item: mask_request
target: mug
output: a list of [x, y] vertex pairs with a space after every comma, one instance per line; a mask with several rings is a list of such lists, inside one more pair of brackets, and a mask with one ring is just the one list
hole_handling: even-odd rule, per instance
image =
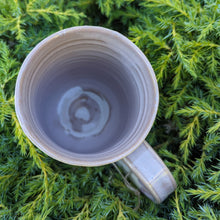
[[18, 75], [15, 91], [15, 109], [20, 124], [24, 132], [34, 145], [51, 157], [57, 160], [68, 164], [80, 166], [98, 166], [116, 162], [126, 171], [130, 173], [130, 177], [140, 190], [154, 202], [161, 203], [176, 187], [176, 183], [171, 173], [159, 157], [145, 140], [154, 122], [157, 111], [159, 99], [158, 87], [154, 72], [148, 60], [139, 48], [123, 35], [115, 31], [95, 26], [80, 26], [62, 30], [46, 38], [34, 47], [24, 61]]

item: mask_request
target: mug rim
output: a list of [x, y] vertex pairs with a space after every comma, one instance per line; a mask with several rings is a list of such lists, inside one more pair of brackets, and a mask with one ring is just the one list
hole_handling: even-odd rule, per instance
[[[15, 94], [15, 111], [19, 122], [23, 131], [28, 138], [35, 145], [41, 150], [49, 156], [57, 160], [68, 164], [82, 166], [99, 166], [109, 164], [117, 161], [127, 156], [137, 149], [142, 143], [144, 141], [152, 126], [156, 117], [158, 107], [159, 103], [159, 91], [157, 82], [155, 74], [153, 69], [150, 63], [147, 58], [141, 50], [131, 41], [126, 37], [120, 33], [116, 31], [102, 27], [98, 26], [76, 26], [70, 28], [64, 29], [53, 34], [47, 37], [38, 43], [31, 51], [27, 56], [24, 61], [21, 67], [16, 81]], [[152, 79], [155, 96], [154, 98], [155, 104], [152, 112], [151, 117], [147, 123], [142, 130], [142, 133], [137, 135], [138, 137], [134, 144], [128, 148], [124, 149], [123, 153], [117, 153], [114, 155], [109, 155], [108, 158], [102, 159], [101, 157], [91, 161], [75, 158], [72, 160], [62, 155], [57, 155], [56, 151], [53, 151], [46, 146], [38, 139], [37, 141], [32, 133], [28, 128], [28, 122], [24, 120], [20, 111], [22, 107], [21, 99], [22, 81], [24, 74], [25, 70], [29, 64], [30, 59], [39, 51], [41, 47], [54, 39], [67, 33], [72, 33], [77, 32], [82, 30], [94, 31], [107, 34], [113, 36], [117, 36], [117, 40], [121, 41], [129, 47], [132, 47], [146, 65], [147, 67], [148, 73]], [[93, 153], [97, 155], [102, 153]], [[84, 154], [80, 154], [76, 153], [79, 155], [86, 155]], [[92, 155], [91, 153], [87, 155]]]

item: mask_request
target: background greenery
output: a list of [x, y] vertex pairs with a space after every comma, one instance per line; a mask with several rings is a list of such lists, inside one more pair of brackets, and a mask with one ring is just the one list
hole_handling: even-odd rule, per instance
[[[220, 0], [214, 0], [90, 0], [79, 0], [75, 1], [55, 0], [0, 0], [0, 219], [121, 219], [220, 219], [220, 188], [219, 184], [220, 176], [220, 38]], [[76, 25], [97, 25], [116, 30], [125, 35], [135, 43], [146, 55], [152, 64], [156, 74], [160, 91], [160, 104], [158, 114], [154, 125], [147, 139], [152, 145], [165, 162], [172, 172], [178, 184], [177, 190], [162, 205], [154, 205], [147, 197], [141, 196], [140, 209], [134, 210], [138, 202], [138, 197], [125, 186], [122, 178], [112, 165], [94, 168], [87, 168], [70, 166], [51, 159], [34, 147], [22, 132], [16, 117], [14, 109], [14, 91], [17, 74], [23, 61], [32, 48], [45, 37], [59, 30]]]

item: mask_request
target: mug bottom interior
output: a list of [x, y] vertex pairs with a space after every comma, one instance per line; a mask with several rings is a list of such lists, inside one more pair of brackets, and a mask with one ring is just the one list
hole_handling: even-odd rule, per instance
[[37, 121], [40, 128], [48, 138], [60, 147], [68, 151], [81, 154], [89, 154], [103, 152], [117, 143], [123, 140], [133, 127], [138, 113], [138, 96], [135, 82], [132, 78], [132, 74], [129, 73], [130, 70], [120, 63], [106, 60], [101, 58], [97, 59], [87, 57], [83, 59], [59, 61], [56, 65], [52, 65], [48, 68], [44, 72], [36, 85], [32, 102]]

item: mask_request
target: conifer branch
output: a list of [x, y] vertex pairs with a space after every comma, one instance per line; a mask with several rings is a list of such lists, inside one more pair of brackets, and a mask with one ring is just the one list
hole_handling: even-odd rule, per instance
[[175, 192], [175, 201], [178, 214], [179, 218], [178, 216], [178, 219], [183, 220], [181, 211], [180, 210], [178, 198], [177, 193], [177, 189]]
[[[185, 10], [183, 9], [184, 5], [185, 4], [182, 4], [180, 0], [173, 1], [169, 0], [146, 0], [142, 5], [146, 7], [167, 7], [170, 9], [166, 12], [169, 12], [169, 10], [175, 11], [188, 18], [189, 18], [189, 16]], [[154, 4], [149, 4], [149, 3], [153, 3]]]
[[199, 209], [192, 208], [192, 209], [189, 214], [192, 219], [201, 219], [218, 220], [220, 216], [220, 215], [218, 211], [219, 210], [215, 210], [215, 212], [212, 207], [210, 205], [206, 204], [202, 206], [200, 205], [199, 204]]
[[210, 173], [210, 177], [208, 179], [210, 183], [214, 183], [215, 184], [219, 183], [220, 179], [220, 161], [218, 158], [218, 162], [217, 166], [212, 166], [212, 169], [209, 169], [208, 172]]
[[195, 196], [195, 197], [205, 201], [208, 200], [219, 203], [220, 199], [220, 189], [219, 185], [215, 184], [217, 185], [212, 186], [205, 184], [198, 186], [198, 188], [194, 189], [187, 190], [191, 195]]
[[185, 140], [181, 142], [180, 148], [183, 153], [184, 162], [186, 162], [189, 156], [190, 152], [190, 147], [191, 147], [195, 145], [195, 141], [198, 136], [199, 136], [200, 132], [200, 125], [199, 121], [198, 116], [195, 116], [192, 122], [188, 124], [187, 125], [184, 129], [181, 130], [180, 135], [182, 137], [186, 137], [186, 139]]

